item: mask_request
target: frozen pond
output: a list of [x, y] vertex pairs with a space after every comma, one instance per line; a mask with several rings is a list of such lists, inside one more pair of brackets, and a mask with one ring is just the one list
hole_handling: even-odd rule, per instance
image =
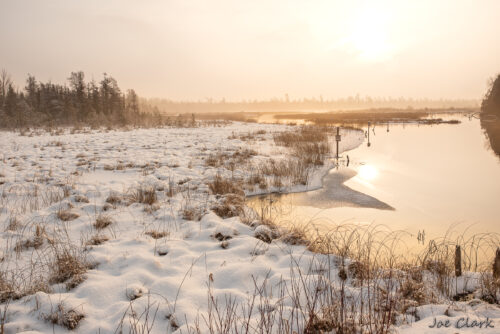
[[[417, 248], [428, 244], [429, 240], [444, 236], [450, 228], [456, 235], [481, 233], [500, 232], [500, 159], [491, 151], [478, 119], [454, 114], [451, 118], [460, 120], [462, 124], [418, 125], [404, 124], [378, 125], [370, 128], [369, 145], [367, 133], [364, 144], [342, 155], [338, 169], [331, 170], [323, 180], [323, 188], [315, 191], [274, 196], [271, 213], [281, 224], [312, 224], [326, 230], [334, 224], [345, 223], [386, 225], [390, 230], [401, 230], [407, 232], [409, 243]], [[270, 199], [254, 198], [250, 200], [252, 207], [258, 208], [268, 203]], [[419, 234], [426, 236], [417, 241]]]

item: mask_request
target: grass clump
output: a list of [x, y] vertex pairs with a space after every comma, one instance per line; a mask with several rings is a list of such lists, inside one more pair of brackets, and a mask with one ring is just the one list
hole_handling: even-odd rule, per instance
[[210, 209], [213, 211], [221, 218], [229, 218], [239, 216], [244, 213], [244, 204], [245, 200], [243, 196], [230, 193], [232, 194], [227, 194], [215, 205]]
[[122, 198], [119, 194], [115, 192], [111, 192], [107, 198], [106, 199], [106, 203], [113, 205], [116, 205], [121, 203], [122, 202]]
[[51, 265], [51, 271], [49, 281], [50, 284], [66, 283], [66, 288], [69, 290], [75, 287], [84, 281], [86, 271], [92, 267], [90, 263], [84, 258], [84, 252], [78, 253], [76, 251], [72, 251], [66, 248], [55, 250], [55, 256]]
[[62, 221], [71, 221], [76, 219], [80, 216], [69, 209], [59, 209], [57, 212], [57, 217]]
[[129, 203], [140, 203], [144, 204], [151, 205], [157, 202], [157, 194], [155, 188], [151, 186], [147, 187], [148, 186], [142, 186], [142, 185], [132, 190], [130, 193], [128, 197], [129, 201]]
[[189, 207], [185, 207], [182, 211], [182, 218], [189, 221], [199, 221], [202, 217], [204, 213], [204, 209], [203, 208], [188, 206]]
[[168, 232], [164, 231], [150, 230], [152, 231], [148, 231], [144, 233], [154, 239], [160, 239], [168, 236], [169, 234]]
[[113, 223], [113, 221], [111, 217], [107, 215], [104, 215], [100, 214], [96, 219], [96, 223], [95, 221], [94, 226], [97, 230], [101, 230], [109, 226]]
[[45, 316], [45, 320], [51, 323], [64, 327], [69, 330], [73, 330], [77, 328], [80, 321], [84, 319], [85, 315], [78, 311], [73, 309], [67, 310], [64, 305], [61, 303], [57, 305], [57, 306], [55, 311], [50, 314]]
[[76, 201], [74, 202], [81, 203], [89, 203], [89, 199], [85, 196], [81, 195], [75, 195], [74, 200]]
[[5, 274], [2, 272], [0, 272], [0, 303], [3, 303], [13, 298], [16, 294], [14, 286], [5, 278]]
[[7, 228], [7, 230], [11, 231], [15, 231], [16, 230], [21, 226], [21, 222], [19, 220], [16, 216], [11, 216], [8, 221]]
[[306, 228], [302, 228], [297, 226], [295, 226], [286, 230], [286, 231], [280, 238], [281, 241], [287, 244], [292, 245], [303, 245], [308, 246], [310, 242], [307, 236], [307, 232]]
[[218, 173], [211, 182], [208, 183], [209, 188], [212, 193], [217, 195], [232, 194], [244, 195], [240, 182], [239, 182], [232, 178], [225, 178]]
[[86, 243], [87, 246], [95, 246], [100, 245], [109, 240], [109, 238], [105, 236], [97, 234], [95, 235], [93, 235]]

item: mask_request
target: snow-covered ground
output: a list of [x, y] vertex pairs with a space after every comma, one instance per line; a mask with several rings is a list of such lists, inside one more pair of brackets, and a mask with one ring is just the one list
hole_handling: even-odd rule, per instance
[[[216, 175], [243, 180], [254, 172], [261, 161], [285, 159], [289, 156], [288, 150], [273, 143], [273, 132], [295, 129], [289, 126], [267, 124], [233, 123], [224, 125], [192, 128], [140, 129], [128, 131], [91, 131], [73, 134], [22, 136], [12, 132], [0, 132], [0, 238], [2, 255], [0, 285], [2, 292], [1, 318], [6, 333], [67, 333], [73, 326], [76, 333], [138, 332], [142, 333], [201, 332], [224, 332], [220, 318], [238, 318], [227, 332], [278, 332], [279, 317], [289, 319], [289, 330], [303, 331], [310, 302], [301, 290], [299, 301], [286, 297], [282, 286], [312, 288], [316, 282], [327, 282], [337, 290], [343, 285], [336, 257], [314, 254], [301, 245], [290, 245], [278, 239], [268, 243], [273, 233], [267, 226], [235, 217], [223, 219], [210, 210], [221, 198], [210, 193], [208, 184]], [[457, 328], [452, 326], [462, 317], [484, 320], [487, 316], [495, 327], [479, 330], [483, 333], [499, 333], [500, 309], [473, 299], [472, 302], [419, 306], [404, 321], [399, 317], [397, 330], [410, 333], [434, 333], [479, 332], [477, 328]], [[246, 195], [275, 191], [302, 191], [320, 188], [322, 177], [334, 164], [328, 159], [324, 165], [313, 170], [306, 185], [294, 185], [285, 181], [281, 186], [256, 187], [247, 184], [244, 188]], [[61, 254], [70, 254], [90, 268], [79, 281], [46, 279], [55, 275], [53, 267]], [[363, 133], [352, 131], [343, 133], [342, 150], [354, 149], [364, 140]], [[249, 152], [234, 165], [222, 163], [207, 164], [207, 159], [214, 156], [239, 157], [235, 152]], [[4, 297], [10, 289], [16, 294], [31, 286], [43, 287], [12, 301]], [[157, 201], [137, 200], [139, 190], [154, 190]], [[446, 330], [430, 328], [435, 318], [453, 323]], [[363, 296], [363, 290], [348, 280], [348, 295]], [[63, 262], [61, 270], [74, 264]], [[97, 228], [96, 221], [104, 222]], [[246, 331], [243, 324], [250, 324]]]

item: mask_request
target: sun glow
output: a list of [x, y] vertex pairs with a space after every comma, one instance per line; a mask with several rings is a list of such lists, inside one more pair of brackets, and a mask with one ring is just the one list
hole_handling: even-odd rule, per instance
[[393, 47], [389, 37], [388, 13], [376, 8], [367, 8], [353, 21], [351, 31], [352, 31], [345, 40], [344, 44], [353, 51], [358, 54], [360, 59], [368, 61], [377, 61], [384, 60], [390, 57]]
[[358, 175], [363, 179], [369, 181], [375, 179], [378, 175], [378, 171], [374, 166], [368, 165], [363, 165], [359, 168]]

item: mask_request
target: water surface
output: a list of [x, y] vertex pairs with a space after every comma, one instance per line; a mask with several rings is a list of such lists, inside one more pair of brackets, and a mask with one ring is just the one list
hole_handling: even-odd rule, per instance
[[[336, 224], [350, 222], [360, 224], [383, 224], [392, 230], [402, 230], [408, 233], [410, 241], [417, 245], [427, 245], [429, 240], [443, 236], [451, 228], [458, 235], [463, 233], [500, 232], [500, 160], [492, 151], [477, 119], [454, 115], [454, 119], [460, 119], [462, 124], [418, 125], [401, 124], [381, 125], [370, 128], [370, 136], [366, 135], [365, 142], [359, 147], [343, 154], [337, 169], [331, 170], [323, 180], [323, 188], [315, 191], [275, 196], [273, 200], [274, 216], [281, 224], [314, 224], [326, 230]], [[250, 201], [252, 206], [259, 208], [263, 200], [255, 198]], [[418, 234], [425, 233], [425, 242], [417, 242]]]

